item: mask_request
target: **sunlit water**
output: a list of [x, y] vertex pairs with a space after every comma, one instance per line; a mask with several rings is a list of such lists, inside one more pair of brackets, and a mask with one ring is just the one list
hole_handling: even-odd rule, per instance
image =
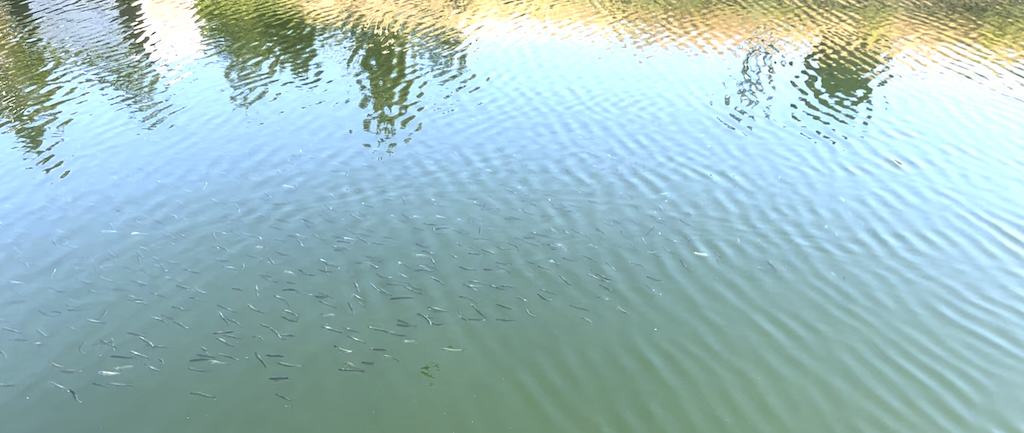
[[299, 3], [231, 2], [25, 3], [4, 7], [0, 24], [3, 167], [0, 176], [0, 431], [88, 431], [747, 432], [1021, 432], [1023, 338], [1021, 164], [1024, 67], [1019, 59], [1024, 34], [1019, 4], [757, 4], [377, 2]]

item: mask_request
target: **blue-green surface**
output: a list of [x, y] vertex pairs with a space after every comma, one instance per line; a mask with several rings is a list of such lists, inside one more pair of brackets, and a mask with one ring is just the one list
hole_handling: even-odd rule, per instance
[[1024, 318], [1021, 120], [1024, 116], [1023, 9], [1014, 2], [788, 3], [410, 2], [29, 2], [0, 5], [0, 390], [0, 432], [99, 431], [678, 432], [1020, 432]]

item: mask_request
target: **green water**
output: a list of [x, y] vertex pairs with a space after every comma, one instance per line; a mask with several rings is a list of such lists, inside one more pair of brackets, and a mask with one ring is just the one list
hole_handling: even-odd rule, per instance
[[1020, 290], [1022, 240], [1020, 119], [1024, 111], [1021, 11], [1015, 3], [582, 3], [275, 3], [146, 1], [60, 4], [21, 2], [0, 6], [0, 164], [0, 432], [86, 431], [747, 432], [1019, 432], [1024, 303]]

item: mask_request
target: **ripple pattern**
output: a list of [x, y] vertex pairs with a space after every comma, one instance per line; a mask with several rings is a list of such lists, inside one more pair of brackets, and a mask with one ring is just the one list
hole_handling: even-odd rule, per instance
[[[13, 155], [54, 175], [0, 170], [0, 351], [0, 418], [14, 431], [59, 431], [82, 426], [128, 428], [287, 431], [332, 428], [391, 431], [1014, 431], [1020, 423], [1022, 296], [1019, 158], [1020, 47], [1015, 4], [811, 2], [563, 2], [225, 2], [2, 6], [0, 125]], [[184, 48], [166, 37], [181, 33]]]

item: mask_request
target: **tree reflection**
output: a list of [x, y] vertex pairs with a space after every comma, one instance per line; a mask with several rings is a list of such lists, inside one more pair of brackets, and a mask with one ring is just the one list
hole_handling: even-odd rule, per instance
[[157, 100], [160, 78], [143, 45], [141, 12], [138, 4], [128, 0], [115, 0], [109, 5], [117, 15], [116, 25], [110, 26], [101, 14], [77, 14], [56, 9], [33, 10], [27, 1], [5, 2], [0, 8], [0, 85], [3, 99], [0, 105], [0, 127], [8, 128], [21, 143], [22, 150], [36, 159], [35, 163], [49, 172], [63, 165], [64, 161], [56, 159], [55, 146], [63, 141], [63, 128], [74, 120], [74, 112], [65, 109], [65, 104], [112, 90], [114, 102], [129, 108], [152, 126], [159, 124], [169, 104]]
[[[381, 144], [386, 143], [389, 150], [398, 144], [391, 141], [397, 134], [396, 122], [408, 115], [411, 105], [408, 100], [412, 83], [408, 78], [407, 63], [408, 36], [390, 32], [378, 34], [374, 31], [353, 31], [353, 51], [347, 62], [350, 68], [357, 60], [363, 76], [356, 81], [363, 94], [358, 106], [363, 109], [370, 108], [372, 113], [363, 123], [364, 130], [378, 135]], [[409, 116], [399, 125], [404, 128], [415, 116]]]
[[[397, 31], [385, 30], [370, 30], [358, 26], [348, 32], [353, 43], [352, 51], [347, 63], [350, 68], [356, 65], [360, 68], [357, 83], [362, 94], [358, 107], [371, 110], [363, 124], [364, 131], [378, 135], [378, 147], [385, 147], [390, 152], [397, 144], [396, 138], [400, 129], [406, 129], [415, 119], [415, 113], [424, 109], [422, 105], [414, 109], [423, 93], [419, 93], [410, 102], [410, 96], [418, 79], [437, 77], [442, 85], [462, 75], [466, 66], [465, 55], [456, 49], [461, 41], [454, 39], [413, 40], [409, 35]], [[406, 144], [411, 140], [411, 134], [403, 139]], [[419, 130], [422, 125], [418, 123], [415, 130]]]
[[873, 109], [871, 97], [875, 87], [884, 85], [884, 80], [879, 79], [880, 74], [885, 71], [887, 59], [877, 45], [866, 39], [866, 35], [854, 32], [826, 34], [812, 49], [804, 59], [803, 64], [805, 77], [800, 88], [809, 93], [809, 97], [800, 98], [804, 105], [804, 112], [814, 119], [827, 125], [833, 122], [848, 124], [862, 116], [862, 123], [866, 125]]
[[[883, 77], [890, 59], [883, 53], [892, 47], [883, 40], [858, 31], [827, 32], [802, 59], [800, 75], [790, 83], [801, 95], [796, 102], [789, 104], [791, 118], [801, 121], [805, 115], [820, 125], [831, 126], [833, 131], [844, 125], [852, 125], [859, 118], [861, 125], [867, 125], [872, 116], [872, 95], [875, 89], [885, 84]], [[734, 94], [725, 96], [725, 106], [732, 106], [731, 122], [722, 122], [727, 127], [734, 130], [741, 125], [752, 131], [754, 121], [760, 118], [769, 119], [774, 111], [770, 103], [777, 92], [775, 77], [779, 68], [793, 66], [794, 62], [785, 59], [769, 34], [756, 34], [742, 45], [744, 54]], [[818, 135], [836, 141], [819, 130]]]
[[136, 0], [114, 0], [118, 14], [118, 28], [114, 32], [121, 37], [115, 39], [113, 44], [99, 48], [96, 56], [90, 56], [89, 62], [95, 67], [106, 71], [95, 78], [124, 96], [119, 102], [131, 108], [150, 129], [164, 122], [171, 106], [168, 101], [159, 99], [158, 95], [163, 90], [159, 84], [162, 78], [145, 47], [144, 20], [140, 3]]
[[219, 54], [228, 61], [223, 74], [232, 88], [231, 101], [239, 107], [248, 108], [268, 95], [271, 86], [281, 78], [279, 74], [289, 71], [299, 82], [308, 82], [312, 77], [311, 72], [317, 68], [314, 62], [317, 56], [316, 44], [318, 35], [317, 28], [306, 22], [298, 9], [293, 5], [280, 2], [255, 0], [239, 1], [200, 0], [196, 2], [196, 13], [204, 22], [201, 32], [205, 42], [215, 55]]
[[65, 64], [58, 48], [48, 44], [40, 37], [27, 3], [23, 1], [3, 3], [0, 8], [5, 6], [0, 33], [0, 84], [0, 128], [5, 128], [14, 134], [22, 144], [23, 151], [42, 159], [36, 162], [48, 172], [62, 165], [64, 161], [57, 161], [47, 167], [54, 155], [45, 156], [55, 145], [45, 146], [47, 129], [60, 120], [57, 99], [58, 89], [48, 85], [53, 74]]
[[[272, 86], [279, 82], [289, 81], [300, 87], [314, 87], [324, 68], [323, 60], [318, 59], [320, 46], [345, 47], [348, 57], [344, 66], [355, 72], [357, 85], [361, 94], [358, 106], [369, 113], [362, 123], [362, 130], [378, 137], [377, 145], [391, 151], [401, 141], [407, 143], [411, 140], [411, 133], [419, 130], [422, 125], [415, 122], [416, 113], [424, 109], [421, 101], [425, 94], [422, 88], [429, 79], [444, 85], [465, 71], [465, 56], [457, 48], [462, 42], [456, 37], [442, 37], [433, 32], [429, 35], [413, 35], [413, 31], [391, 23], [373, 24], [370, 20], [358, 17], [324, 26], [309, 23], [301, 11], [291, 4], [258, 2], [225, 2], [204, 0], [197, 3], [197, 13], [203, 20], [202, 34], [207, 45], [228, 61], [224, 74], [233, 89], [231, 99], [238, 107], [247, 108], [268, 96], [273, 99]], [[403, 138], [398, 137], [401, 131], [411, 127], [413, 131]], [[464, 7], [464, 0], [455, 3]]]
[[[731, 96], [725, 96], [725, 106], [733, 106], [733, 111], [730, 115], [734, 121], [741, 124], [745, 121], [754, 121], [758, 118], [771, 118], [768, 102], [774, 97], [768, 92], [775, 93], [774, 76], [776, 72], [776, 55], [778, 51], [773, 45], [770, 35], [754, 35], [756, 36], [746, 41], [747, 48], [742, 63], [740, 71], [741, 76], [736, 85], [736, 101], [733, 101]], [[753, 130], [753, 125], [749, 122], [746, 125], [747, 129]], [[726, 124], [731, 130], [735, 128]]]

